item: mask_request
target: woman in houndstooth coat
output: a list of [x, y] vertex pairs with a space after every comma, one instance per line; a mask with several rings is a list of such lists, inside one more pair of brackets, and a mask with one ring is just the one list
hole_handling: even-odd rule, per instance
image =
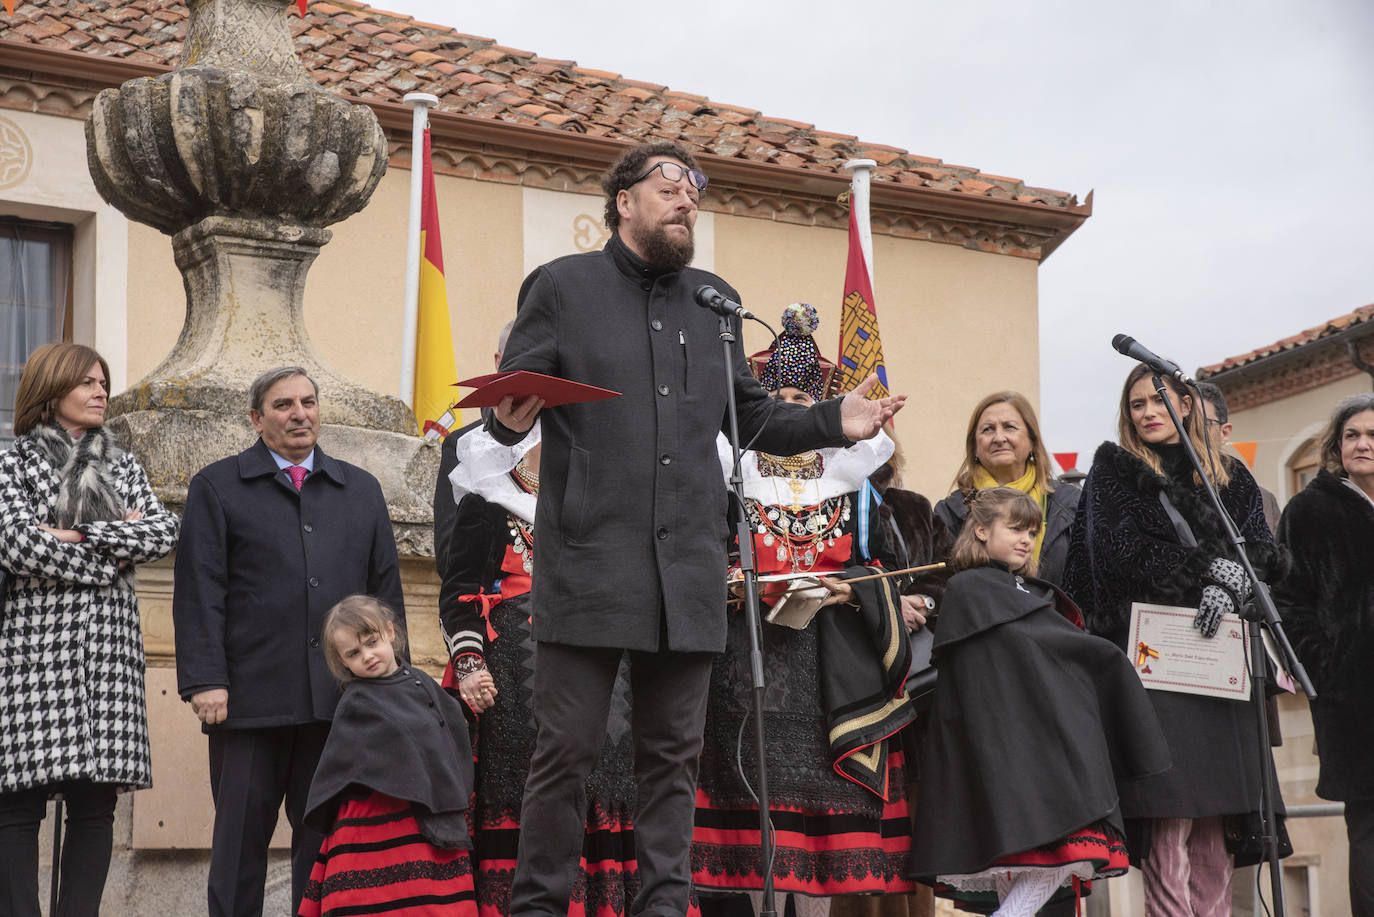
[[28, 359], [16, 395], [14, 447], [0, 456], [0, 566], [5, 571], [0, 621], [0, 898], [15, 914], [38, 916], [38, 830], [50, 796], [60, 793], [68, 803], [67, 838], [61, 865], [59, 913], [96, 915], [110, 858], [116, 791], [150, 787], [150, 761], [144, 682], [144, 658], [134, 586], [134, 565], [159, 559], [174, 548], [178, 519], [160, 505], [135, 458], [117, 448], [103, 424], [107, 393], [108, 365], [93, 349], [60, 342], [39, 348]]

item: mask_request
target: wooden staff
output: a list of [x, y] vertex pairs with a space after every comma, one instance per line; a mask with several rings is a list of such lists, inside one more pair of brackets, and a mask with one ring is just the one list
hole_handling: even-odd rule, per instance
[[[839, 581], [848, 584], [872, 580], [889, 578], [909, 574], [928, 572], [937, 570], [947, 567], [943, 561], [938, 563], [916, 566], [894, 571], [873, 574], [847, 579], [840, 578]], [[773, 580], [760, 583], [761, 591], [766, 591], [764, 587], [772, 586], [776, 584], [786, 584], [809, 577], [835, 576], [831, 574], [821, 574], [808, 573], [798, 574], [785, 580]], [[731, 597], [730, 602], [739, 602], [738, 598]]]

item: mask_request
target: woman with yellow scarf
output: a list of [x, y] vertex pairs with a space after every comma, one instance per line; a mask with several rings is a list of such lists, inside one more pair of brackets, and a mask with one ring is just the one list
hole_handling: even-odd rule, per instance
[[957, 537], [968, 514], [967, 502], [980, 490], [1000, 486], [1015, 488], [1029, 494], [1041, 507], [1045, 523], [1036, 538], [1033, 550], [1039, 566], [1039, 578], [1061, 585], [1069, 540], [1069, 529], [1073, 521], [1080, 493], [1078, 486], [1052, 480], [1049, 457], [1042, 441], [1036, 414], [1024, 395], [1006, 390], [986, 396], [973, 408], [965, 440], [966, 454], [955, 480], [955, 490], [935, 506], [935, 514], [950, 531], [951, 538]]

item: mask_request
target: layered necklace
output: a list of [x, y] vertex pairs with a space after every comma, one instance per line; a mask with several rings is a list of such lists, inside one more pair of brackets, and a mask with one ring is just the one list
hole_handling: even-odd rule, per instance
[[[772, 505], [764, 506], [753, 500], [748, 501], [749, 522], [766, 547], [776, 547], [776, 558], [779, 563], [791, 562], [793, 573], [812, 568], [826, 546], [834, 546], [836, 535], [850, 518], [851, 504], [848, 496], [844, 495], [820, 501], [818, 485], [807, 483], [818, 481], [823, 473], [823, 460], [819, 452], [812, 452], [786, 458], [758, 453], [759, 473], [773, 481], [776, 500]], [[804, 495], [809, 487], [814, 489], [814, 498], [804, 505]], [[789, 492], [785, 496], [778, 486], [780, 478]]]
[[[533, 574], [533, 526], [513, 514], [508, 514], [508, 522], [512, 551], [521, 558], [522, 566], [526, 574]], [[511, 470], [511, 476], [517, 486], [527, 493], [537, 496], [539, 488], [539, 473], [529, 467], [527, 460], [523, 459]]]
[[805, 482], [819, 480], [824, 472], [824, 462], [820, 453], [815, 450], [792, 456], [775, 456], [764, 453], [757, 453], [757, 465], [760, 476], [776, 479], [784, 478], [791, 494], [790, 506], [794, 513], [800, 511], [802, 495], [806, 488]]

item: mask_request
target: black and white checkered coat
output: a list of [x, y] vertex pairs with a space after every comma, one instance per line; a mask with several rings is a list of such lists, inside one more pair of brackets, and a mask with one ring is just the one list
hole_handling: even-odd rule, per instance
[[112, 449], [109, 472], [127, 508], [141, 510], [143, 518], [133, 521], [100, 521], [75, 526], [87, 536], [83, 543], [64, 543], [38, 528], [39, 523], [50, 525], [61, 480], [30, 434], [19, 438], [11, 449], [0, 454], [0, 564], [10, 573], [0, 625], [0, 793], [81, 778], [139, 789], [152, 785], [144, 683], [144, 656], [131, 565], [160, 559], [174, 548], [179, 521], [155, 497], [142, 469], [131, 455]]

